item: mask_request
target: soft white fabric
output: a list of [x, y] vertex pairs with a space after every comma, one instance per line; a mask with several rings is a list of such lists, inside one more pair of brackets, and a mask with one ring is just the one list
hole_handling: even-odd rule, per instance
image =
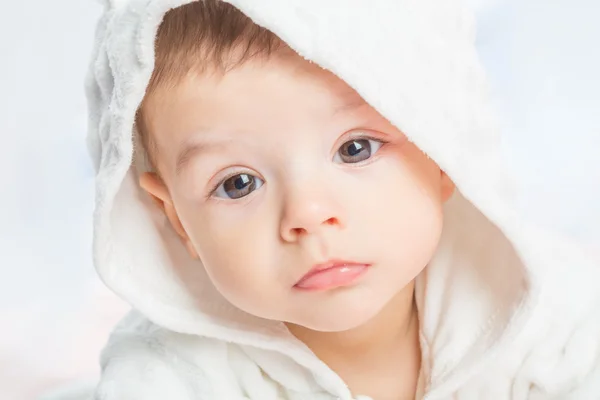
[[[574, 246], [531, 225], [516, 215], [512, 198], [512, 182], [499, 155], [499, 136], [488, 106], [485, 78], [475, 54], [473, 17], [456, 0], [233, 0], [229, 1], [257, 22], [276, 33], [301, 55], [334, 72], [355, 89], [445, 170], [461, 190], [446, 206], [445, 228], [438, 252], [418, 280], [416, 294], [421, 326], [422, 368], [418, 397], [429, 399], [600, 399], [600, 300], [595, 288], [600, 279], [600, 270]], [[98, 400], [151, 399], [353, 399], [343, 381], [289, 333], [283, 324], [247, 315], [226, 302], [212, 286], [201, 265], [190, 259], [164, 217], [137, 185], [137, 175], [143, 168], [143, 156], [133, 144], [134, 115], [153, 69], [153, 40], [164, 12], [190, 0], [110, 0], [98, 27], [96, 47], [88, 81], [90, 120], [89, 147], [97, 172], [94, 224], [94, 261], [99, 274], [106, 284], [136, 308], [117, 328], [103, 354], [103, 376], [95, 394]]]

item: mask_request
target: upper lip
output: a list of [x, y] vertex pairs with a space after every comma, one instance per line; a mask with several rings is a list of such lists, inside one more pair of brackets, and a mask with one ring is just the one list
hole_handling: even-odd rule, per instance
[[345, 266], [351, 266], [364, 265], [368, 266], [371, 264], [360, 262], [350, 261], [338, 259], [333, 259], [328, 261], [314, 265], [309, 271], [298, 280], [297, 284], [310, 277], [322, 271], [333, 268], [337, 268]]

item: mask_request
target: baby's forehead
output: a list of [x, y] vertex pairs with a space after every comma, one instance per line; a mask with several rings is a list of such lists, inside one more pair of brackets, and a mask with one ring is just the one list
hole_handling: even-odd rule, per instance
[[330, 132], [353, 127], [360, 121], [370, 123], [377, 120], [377, 126], [382, 126], [381, 117], [358, 93], [337, 76], [315, 64], [296, 58], [282, 59], [247, 63], [223, 74], [207, 73], [188, 77], [176, 87], [166, 88], [154, 94], [144, 113], [149, 122], [147, 131], [157, 139], [158, 147], [171, 149], [169, 158], [176, 156], [174, 148], [186, 147], [185, 143], [189, 137], [204, 137], [227, 136], [232, 132], [243, 132], [246, 138], [254, 132], [326, 131]]
[[[224, 99], [234, 102], [241, 97], [259, 101], [264, 94], [260, 84], [276, 85], [276, 92], [297, 91], [299, 96], [310, 97], [317, 99], [327, 99], [331, 107], [337, 111], [347, 111], [362, 106], [368, 106], [364, 99], [351, 87], [345, 82], [334, 74], [316, 64], [303, 59], [294, 53], [294, 55], [272, 57], [266, 60], [249, 61], [227, 71], [212, 70], [189, 74], [177, 84], [163, 87], [148, 96], [146, 103], [145, 112], [151, 114], [159, 113], [166, 107], [173, 107], [178, 97], [201, 97], [205, 103], [228, 105], [218, 101]], [[292, 109], [297, 105], [292, 100], [281, 105]], [[305, 90], [309, 86], [313, 91]]]

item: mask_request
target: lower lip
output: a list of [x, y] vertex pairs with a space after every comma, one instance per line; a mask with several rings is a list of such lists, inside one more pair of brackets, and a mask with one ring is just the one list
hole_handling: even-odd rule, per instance
[[368, 265], [343, 265], [326, 269], [313, 274], [297, 283], [294, 287], [301, 290], [310, 291], [319, 291], [328, 290], [340, 287], [348, 286], [356, 282], [361, 276], [365, 274], [369, 267]]

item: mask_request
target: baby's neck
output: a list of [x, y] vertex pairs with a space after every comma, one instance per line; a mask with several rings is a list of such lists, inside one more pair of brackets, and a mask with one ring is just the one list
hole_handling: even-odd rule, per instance
[[296, 325], [288, 324], [289, 330], [302, 341], [324, 362], [337, 373], [348, 385], [354, 394], [368, 395], [375, 399], [414, 398], [420, 365], [419, 326], [416, 306], [414, 302], [414, 285], [409, 285], [393, 299], [386, 306], [378, 315], [367, 323], [351, 331], [339, 332], [317, 332]]

